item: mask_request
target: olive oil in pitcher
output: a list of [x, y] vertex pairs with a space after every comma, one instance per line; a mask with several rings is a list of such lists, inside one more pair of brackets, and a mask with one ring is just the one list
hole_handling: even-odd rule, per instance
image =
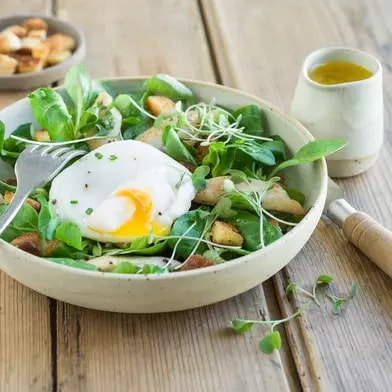
[[341, 61], [329, 61], [316, 66], [310, 70], [308, 74], [309, 78], [316, 82], [320, 84], [326, 85], [330, 85], [339, 84], [363, 80], [371, 77], [373, 73], [367, 69], [357, 64], [349, 62]]

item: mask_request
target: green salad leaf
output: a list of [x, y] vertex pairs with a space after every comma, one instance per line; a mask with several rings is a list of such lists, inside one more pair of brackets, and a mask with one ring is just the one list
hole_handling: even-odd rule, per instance
[[98, 271], [98, 269], [95, 265], [91, 264], [88, 263], [82, 260], [76, 260], [69, 258], [49, 257], [51, 258], [47, 258], [48, 261], [54, 262], [58, 264], [64, 265], [75, 268], [89, 270]]
[[197, 164], [195, 159], [181, 140], [176, 132], [173, 127], [169, 125], [164, 130], [162, 136], [162, 140], [165, 146], [165, 152], [177, 161], [189, 163], [196, 166]]
[[277, 173], [282, 170], [289, 167], [303, 164], [315, 161], [321, 158], [329, 155], [339, 150], [345, 146], [346, 141], [337, 139], [319, 139], [310, 142], [306, 144], [300, 149], [297, 152], [292, 158], [279, 164], [278, 166], [274, 168], [270, 174], [270, 177], [272, 177]]
[[[38, 223], [38, 214], [36, 210], [31, 206], [27, 203], [24, 203], [13, 220], [7, 227], [2, 234], [1, 237], [4, 241], [10, 242], [19, 236], [28, 233], [37, 231]], [[3, 203], [0, 207], [0, 215], [2, 215], [9, 206]]]
[[262, 115], [260, 108], [256, 105], [248, 105], [242, 107], [238, 109], [233, 112], [233, 117], [237, 118], [241, 116], [240, 126], [245, 128], [245, 132], [251, 135], [259, 136], [263, 134]]
[[55, 231], [55, 238], [62, 241], [66, 244], [78, 250], [83, 250], [81, 232], [79, 226], [74, 223], [70, 222], [62, 222], [57, 227]]
[[151, 90], [155, 93], [166, 96], [176, 101], [179, 100], [186, 100], [193, 99], [193, 94], [191, 90], [182, 83], [176, 79], [169, 75], [165, 74], [158, 74], [148, 79], [145, 83], [145, 87]]

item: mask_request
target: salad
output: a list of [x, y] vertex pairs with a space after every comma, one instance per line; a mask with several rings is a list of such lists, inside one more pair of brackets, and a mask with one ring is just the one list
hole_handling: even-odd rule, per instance
[[[5, 126], [0, 121], [0, 147], [2, 160], [14, 165], [20, 153], [28, 144], [50, 144], [86, 150], [86, 155], [70, 164], [47, 185], [33, 191], [13, 221], [2, 234], [2, 239], [24, 250], [53, 262], [84, 269], [128, 274], [173, 273], [224, 263], [263, 248], [280, 238], [301, 221], [306, 214], [304, 207], [306, 196], [300, 190], [288, 187], [282, 174], [283, 169], [317, 160], [342, 148], [345, 142], [339, 140], [319, 140], [308, 143], [292, 156], [288, 156], [284, 140], [272, 132], [266, 133], [263, 124], [263, 112], [256, 105], [247, 105], [234, 110], [220, 106], [212, 97], [210, 102], [200, 101], [189, 88], [169, 75], [158, 74], [145, 81], [143, 89], [125, 94], [114, 94], [103, 82], [94, 84], [84, 66], [73, 66], [66, 76], [63, 91], [41, 87], [28, 96], [37, 126], [32, 123], [22, 124], [5, 138]], [[0, 215], [5, 211], [17, 187], [15, 179], [0, 181]]]

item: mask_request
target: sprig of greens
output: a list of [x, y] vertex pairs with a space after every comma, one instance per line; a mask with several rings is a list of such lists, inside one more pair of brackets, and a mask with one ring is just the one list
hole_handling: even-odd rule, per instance
[[287, 286], [285, 291], [287, 295], [288, 294], [294, 292], [298, 292], [303, 294], [309, 297], [320, 307], [320, 303], [317, 297], [316, 292], [317, 288], [324, 285], [329, 285], [333, 282], [333, 278], [327, 275], [320, 275], [316, 280], [312, 288], [312, 291], [310, 292], [298, 286], [297, 283], [291, 283]]
[[[275, 320], [263, 320], [233, 319], [230, 323], [230, 327], [237, 333], [242, 334], [250, 331], [255, 325], [270, 326], [269, 333], [262, 338], [259, 342], [259, 349], [266, 354], [270, 354], [275, 350], [279, 350], [281, 347], [281, 337], [279, 331], [275, 330], [275, 327], [290, 320], [300, 316], [310, 307], [311, 302], [306, 302], [292, 314], [283, 319]], [[333, 278], [328, 275], [319, 275], [312, 287], [312, 292], [303, 289], [295, 283], [290, 283], [285, 290], [287, 296], [290, 293], [297, 292], [311, 298], [319, 307], [320, 303], [316, 295], [316, 289], [323, 284], [328, 286], [333, 282]], [[335, 314], [340, 314], [342, 304], [346, 303], [350, 300], [355, 297], [357, 288], [355, 282], [352, 282], [350, 293], [349, 295], [343, 298], [327, 293], [325, 295], [333, 304], [332, 312]]]

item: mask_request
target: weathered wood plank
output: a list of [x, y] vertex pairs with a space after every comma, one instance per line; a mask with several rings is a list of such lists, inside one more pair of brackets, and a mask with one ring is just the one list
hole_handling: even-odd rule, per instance
[[[260, 332], [256, 330], [254, 335], [237, 336], [227, 329], [230, 320], [241, 315], [255, 316], [261, 312], [268, 318], [268, 310], [264, 293], [261, 287], [243, 296], [212, 306], [185, 312], [154, 315], [126, 315], [98, 312], [58, 303], [58, 383], [60, 391], [123, 391], [127, 390], [144, 391], [229, 391], [288, 390], [288, 380], [283, 372], [281, 358], [276, 354], [271, 357], [260, 356], [257, 345]], [[165, 72], [178, 76], [189, 77], [213, 81], [215, 78], [201, 19], [196, 1], [188, 2], [168, 0], [159, 2], [127, 1], [118, 1], [115, 6], [102, 0], [96, 1], [93, 7], [98, 10], [91, 21], [87, 16], [92, 12], [91, 6], [74, 0], [59, 0], [57, 13], [83, 26], [89, 44], [87, 63], [94, 76], [138, 75]]]
[[[0, 391], [52, 391], [52, 368], [49, 302], [47, 298], [36, 293], [17, 282], [0, 271]], [[52, 2], [44, 0], [32, 0], [28, 2], [20, 0], [15, 0], [11, 2], [4, 1], [0, 2], [0, 14], [3, 16], [24, 13], [49, 14]], [[3, 90], [0, 94], [0, 109], [25, 95], [27, 93], [4, 92]]]
[[[338, 181], [347, 192], [347, 198], [353, 205], [366, 211], [391, 229], [392, 213], [392, 190], [390, 181], [391, 171], [390, 157], [392, 152], [390, 131], [392, 102], [391, 77], [391, 31], [387, 17], [392, 11], [392, 4], [387, 1], [311, 1], [248, 1], [245, 8], [240, 0], [216, 0], [212, 2], [202, 1], [223, 82], [257, 94], [285, 108], [289, 108], [301, 64], [306, 55], [316, 48], [336, 45], [358, 47], [376, 55], [384, 63], [386, 135], [381, 157], [375, 166], [365, 174], [354, 178]], [[327, 380], [332, 384], [332, 390], [388, 390], [392, 379], [391, 373], [384, 370], [392, 366], [391, 314], [392, 310], [391, 281], [343, 238], [342, 233], [327, 220], [322, 220], [309, 242], [298, 256], [290, 263], [284, 275], [278, 275], [275, 281], [283, 312], [291, 312], [292, 306], [283, 296], [282, 285], [290, 281], [297, 281], [308, 287], [320, 273], [327, 273], [335, 277], [337, 292], [345, 292], [353, 279], [358, 283], [359, 294], [340, 317], [332, 315], [329, 307], [324, 303], [321, 309], [311, 309], [301, 322], [290, 322], [288, 332], [303, 387], [310, 390], [325, 389]]]

